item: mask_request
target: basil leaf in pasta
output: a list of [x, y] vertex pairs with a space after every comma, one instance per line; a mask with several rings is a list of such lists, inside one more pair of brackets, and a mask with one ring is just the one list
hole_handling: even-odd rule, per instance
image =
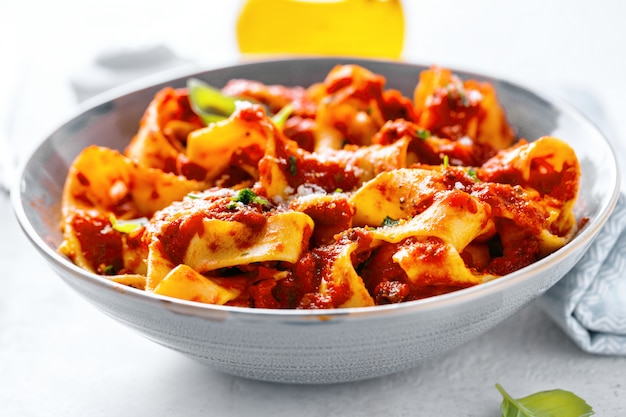
[[136, 219], [128, 220], [118, 220], [112, 213], [109, 217], [109, 219], [113, 229], [121, 233], [132, 233], [145, 225], [150, 221], [144, 217]]
[[496, 387], [503, 397], [501, 408], [502, 417], [586, 417], [594, 415], [593, 409], [582, 399], [571, 392], [559, 389], [539, 392], [520, 399], [514, 399], [497, 383]]
[[187, 82], [187, 86], [190, 104], [194, 112], [207, 124], [213, 123], [225, 119], [235, 111], [236, 107], [236, 102], [241, 100], [241, 99], [224, 95], [220, 90], [196, 78], [190, 78]]
[[[224, 95], [221, 90], [210, 85], [196, 78], [191, 78], [187, 80], [187, 86], [191, 108], [207, 125], [213, 123], [218, 122], [227, 118], [236, 110], [236, 103], [242, 101], [257, 103], [253, 100]], [[293, 105], [287, 104], [276, 114], [272, 115], [267, 106], [262, 105], [268, 115], [272, 117], [272, 122], [281, 128], [293, 111]]]

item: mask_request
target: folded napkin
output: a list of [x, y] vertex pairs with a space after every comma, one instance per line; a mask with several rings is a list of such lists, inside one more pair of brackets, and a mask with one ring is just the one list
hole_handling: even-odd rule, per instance
[[583, 350], [592, 353], [610, 355], [626, 355], [626, 196], [623, 192], [614, 211], [590, 248], [570, 272], [537, 301], [539, 305], [571, 338]]

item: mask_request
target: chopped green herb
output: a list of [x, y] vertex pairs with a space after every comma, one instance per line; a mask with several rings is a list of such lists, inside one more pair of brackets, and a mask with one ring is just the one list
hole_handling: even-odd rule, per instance
[[449, 167], [449, 159], [448, 155], [444, 155], [443, 158], [443, 168], [446, 169]]
[[198, 199], [202, 198], [202, 196], [198, 194], [193, 193], [189, 193], [188, 195], [187, 193], [187, 197], [193, 199]]
[[448, 94], [449, 99], [455, 100], [456, 99], [460, 99], [461, 103], [464, 107], [469, 107], [471, 103], [465, 90], [463, 84], [459, 82], [460, 83], [452, 83], [448, 84], [447, 88], [449, 95]]
[[334, 193], [342, 193], [343, 191], [343, 189], [341, 188], [336, 188], [334, 191]]
[[145, 217], [129, 220], [119, 220], [112, 214], [109, 215], [109, 220], [113, 229], [119, 232], [124, 233], [131, 233], [146, 225], [150, 221]]
[[473, 168], [469, 168], [468, 172], [467, 173], [469, 177], [473, 179], [473, 180], [477, 182], [481, 182], [482, 181], [478, 178], [476, 170]]
[[423, 129], [417, 129], [416, 132], [416, 137], [422, 140], [426, 140], [427, 139], [431, 136], [431, 132], [429, 130]]
[[237, 203], [241, 203], [245, 205], [253, 204], [257, 204], [265, 206], [269, 204], [268, 200], [260, 196], [257, 196], [252, 190], [248, 188], [240, 189], [237, 194], [233, 198], [232, 196], [231, 202], [227, 204], [226, 209], [233, 210], [237, 207]]
[[463, 88], [459, 89], [459, 95], [462, 103], [464, 107], [469, 107], [470, 105], [471, 104], [467, 94]]
[[295, 156], [290, 156], [289, 159], [289, 169], [292, 176], [296, 176], [297, 174], [297, 160]]
[[502, 417], [587, 417], [595, 414], [592, 408], [582, 399], [571, 392], [558, 389], [539, 392], [523, 398], [515, 399], [510, 396], [498, 383], [496, 387], [503, 397], [501, 408]]
[[111, 275], [115, 275], [115, 268], [111, 265], [106, 265], [104, 268], [104, 275], [111, 276]]
[[381, 225], [383, 227], [388, 227], [397, 225], [399, 222], [399, 220], [394, 219], [388, 216], [385, 216]]

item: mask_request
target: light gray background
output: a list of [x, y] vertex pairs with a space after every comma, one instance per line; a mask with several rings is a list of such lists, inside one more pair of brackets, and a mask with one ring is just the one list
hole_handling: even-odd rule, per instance
[[[544, 389], [560, 388], [570, 390], [585, 398], [601, 416], [618, 416], [626, 411], [626, 358], [593, 356], [580, 351], [534, 304], [483, 336], [422, 366], [388, 377], [357, 383], [328, 386], [287, 386], [244, 380], [214, 372], [147, 340], [107, 318], [76, 295], [54, 275], [20, 232], [4, 194], [0, 203], [0, 416], [238, 416], [261, 415], [284, 416], [498, 416], [501, 397], [493, 386], [499, 382], [516, 398]], [[603, 126], [621, 156], [625, 134], [626, 58], [622, 42], [626, 39], [626, 3], [614, 1], [595, 2], [530, 0], [522, 2], [408, 0], [404, 2], [409, 23], [404, 60], [457, 67], [502, 76], [572, 100]], [[12, 149], [20, 156], [26, 154], [39, 138], [71, 113], [76, 100], [69, 86], [69, 77], [85, 70], [94, 54], [105, 48], [163, 42], [185, 57], [208, 67], [239, 60], [232, 27], [239, 2], [178, 0], [172, 12], [172, 3], [112, 0], [105, 9], [88, 2], [61, 0], [46, 2], [28, 0], [20, 2], [0, 2], [0, 62], [0, 123], [9, 125]]]

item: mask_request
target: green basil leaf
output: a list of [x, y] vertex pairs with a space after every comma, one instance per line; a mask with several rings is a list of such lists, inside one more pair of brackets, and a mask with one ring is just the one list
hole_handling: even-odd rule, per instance
[[559, 389], [539, 392], [522, 398], [516, 399], [512, 398], [498, 383], [496, 387], [503, 397], [501, 408], [502, 417], [586, 417], [594, 415], [593, 409], [582, 399], [572, 392]]
[[129, 220], [118, 220], [112, 213], [109, 217], [109, 220], [113, 229], [121, 233], [129, 234], [135, 231], [149, 223], [149, 220], [145, 217]]
[[194, 78], [187, 79], [187, 86], [190, 105], [192, 109], [207, 125], [227, 119], [236, 110], [237, 102], [244, 101], [259, 104], [265, 109], [267, 115], [271, 117], [274, 123], [278, 126], [282, 126], [293, 111], [293, 107], [289, 104], [283, 107], [280, 112], [273, 116], [267, 106], [256, 102], [253, 100], [230, 96], [225, 95], [220, 89], [216, 88], [201, 80]]
[[236, 110], [236, 101], [241, 101], [241, 99], [224, 95], [220, 90], [196, 78], [191, 78], [187, 80], [187, 87], [189, 96], [189, 100], [192, 110], [207, 124], [213, 123], [227, 118]]

